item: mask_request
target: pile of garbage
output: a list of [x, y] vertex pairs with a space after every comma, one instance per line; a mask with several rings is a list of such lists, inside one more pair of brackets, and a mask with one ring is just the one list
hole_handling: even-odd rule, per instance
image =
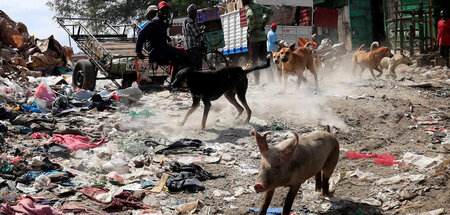
[[69, 60], [73, 54], [72, 48], [61, 46], [59, 42], [52, 36], [44, 40], [36, 39], [28, 33], [27, 27], [21, 22], [16, 23], [16, 22], [9, 18], [7, 14], [0, 10], [0, 77], [7, 78], [11, 80], [24, 82], [28, 81], [27, 76], [39, 77], [43, 75], [58, 75], [65, 73], [65, 69]]
[[342, 60], [348, 56], [350, 52], [348, 52], [343, 42], [341, 43], [334, 44], [331, 39], [327, 38], [326, 38], [321, 41], [321, 43], [318, 47], [318, 48], [313, 51], [313, 55], [319, 55], [323, 56], [324, 60], [324, 62], [328, 65], [335, 65]]

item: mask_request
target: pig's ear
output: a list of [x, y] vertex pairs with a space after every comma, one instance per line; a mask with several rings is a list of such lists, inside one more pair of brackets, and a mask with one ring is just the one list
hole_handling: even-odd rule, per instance
[[294, 154], [296, 150], [296, 147], [298, 143], [299, 138], [297, 133], [293, 132], [294, 136], [294, 138], [291, 144], [291, 148], [292, 147], [289, 151], [289, 152], [282, 154], [280, 159], [282, 162], [286, 162], [290, 160]]
[[262, 136], [257, 132], [254, 129], [250, 134], [253, 136], [255, 136], [256, 142], [261, 153], [263, 155], [267, 152], [269, 148], [266, 140], [266, 136], [271, 132], [267, 132], [262, 135], [264, 136]]

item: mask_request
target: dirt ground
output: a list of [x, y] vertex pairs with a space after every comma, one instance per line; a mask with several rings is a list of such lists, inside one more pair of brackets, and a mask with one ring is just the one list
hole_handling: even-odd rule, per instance
[[[131, 163], [132, 158], [138, 154], [149, 156], [153, 162], [143, 168], [130, 167], [130, 174], [122, 175], [128, 183], [144, 180], [158, 182], [164, 172], [176, 176], [169, 169], [169, 162], [176, 161], [198, 164], [213, 174], [226, 173], [226, 177], [204, 181], [205, 190], [197, 193], [163, 191], [159, 193], [151, 193], [149, 188], [134, 193], [154, 209], [145, 211], [124, 211], [117, 214], [176, 214], [175, 208], [179, 205], [200, 200], [204, 205], [196, 210], [195, 214], [254, 214], [248, 208], [259, 208], [263, 195], [253, 190], [261, 157], [254, 138], [248, 134], [254, 129], [260, 132], [273, 131], [268, 138], [270, 146], [292, 137], [291, 131], [303, 135], [330, 125], [340, 144], [340, 158], [331, 180], [333, 197], [325, 197], [314, 191], [314, 179], [310, 179], [302, 185], [292, 208], [292, 214], [420, 214], [435, 210], [432, 214], [449, 213], [450, 199], [448, 184], [450, 169], [448, 165], [450, 144], [448, 134], [449, 120], [450, 70], [444, 67], [422, 68], [400, 66], [395, 79], [383, 76], [373, 81], [366, 70], [362, 79], [353, 77], [348, 62], [341, 62], [338, 67], [331, 69], [321, 68], [319, 74], [319, 91], [312, 90], [310, 86], [313, 82], [312, 76], [306, 71], [307, 84], [296, 90], [296, 78], [289, 79], [287, 93], [279, 94], [279, 82], [267, 83], [264, 79], [261, 85], [255, 87], [251, 74], [247, 99], [253, 114], [249, 125], [243, 122], [246, 113], [236, 120], [237, 111], [224, 97], [212, 102], [212, 106], [205, 130], [199, 130], [203, 105], [192, 115], [184, 126], [177, 125], [191, 104], [190, 94], [181, 92], [172, 94], [167, 91], [144, 94], [138, 105], [130, 108], [120, 107], [114, 111], [102, 112], [91, 111], [76, 113], [58, 119], [58, 123], [65, 123], [86, 133], [100, 133], [107, 137], [108, 143], [94, 149], [74, 153], [70, 160], [52, 160], [71, 168], [84, 172], [86, 176], [72, 179], [78, 188], [105, 178], [108, 173], [101, 168], [103, 164], [117, 155], [126, 153], [126, 161]], [[153, 154], [154, 146], [144, 146], [141, 139], [150, 137], [165, 138], [171, 142], [183, 138], [191, 138], [203, 141], [201, 149], [174, 154]], [[351, 150], [367, 154], [375, 153], [379, 155], [386, 153], [395, 157], [398, 163], [390, 166], [379, 166], [372, 158], [351, 160], [346, 157], [346, 153]], [[403, 156], [408, 153], [438, 160], [422, 168], [410, 162]], [[283, 206], [287, 188], [277, 188], [270, 207], [278, 208]], [[82, 203], [98, 210], [102, 206], [78, 193], [65, 199]], [[129, 117], [129, 110], [140, 111], [145, 109], [154, 114], [145, 120]], [[402, 86], [406, 81], [429, 82], [433, 85], [427, 88]], [[15, 142], [20, 141], [25, 146], [37, 144], [24, 135], [9, 140]], [[58, 189], [48, 189], [36, 194], [41, 196], [54, 197], [59, 193]], [[100, 80], [98, 88], [108, 87], [112, 83]], [[260, 75], [265, 79], [265, 72]]]
[[[362, 80], [353, 77], [350, 70], [344, 66], [334, 69], [322, 69], [319, 74], [320, 90], [315, 92], [308, 86], [312, 83], [312, 76], [307, 75], [309, 83], [298, 91], [294, 88], [296, 79], [290, 79], [288, 91], [283, 95], [278, 93], [279, 87], [278, 83], [268, 83], [258, 86], [250, 85], [247, 96], [253, 115], [250, 125], [242, 123], [243, 116], [238, 120], [233, 119], [237, 111], [223, 98], [214, 102], [208, 120], [206, 130], [198, 130], [200, 123], [203, 106], [192, 115], [185, 126], [181, 127], [176, 125], [187, 110], [190, 104], [189, 94], [181, 93], [172, 96], [166, 92], [150, 95], [142, 103], [153, 103], [155, 115], [149, 122], [133, 124], [123, 119], [120, 123], [127, 124], [135, 130], [146, 129], [147, 135], [164, 136], [170, 139], [182, 137], [195, 138], [224, 148], [221, 152], [215, 153], [209, 156], [222, 156], [222, 160], [215, 164], [202, 164], [206, 170], [216, 174], [226, 173], [226, 177], [204, 182], [207, 190], [197, 193], [169, 193], [153, 194], [163, 208], [182, 203], [200, 200], [206, 205], [198, 210], [198, 214], [252, 214], [247, 208], [259, 208], [263, 196], [252, 189], [256, 179], [260, 158], [254, 138], [248, 134], [253, 128], [260, 132], [272, 130], [269, 140], [270, 144], [275, 144], [290, 136], [289, 131], [304, 134], [330, 125], [340, 144], [341, 149], [339, 161], [334, 173], [334, 177], [342, 176], [334, 187], [333, 197], [324, 197], [313, 191], [314, 179], [304, 183], [295, 200], [292, 214], [410, 214], [421, 213], [443, 208], [447, 214], [450, 207], [449, 187], [449, 167], [431, 168], [422, 169], [402, 161], [403, 154], [409, 152], [433, 158], [440, 156], [441, 160], [449, 160], [449, 144], [442, 144], [439, 135], [426, 133], [424, 129], [431, 127], [449, 128], [449, 103], [448, 94], [450, 69], [399, 67], [396, 79], [383, 76], [375, 81], [370, 78], [368, 70], [364, 74]], [[403, 163], [390, 166], [381, 166], [374, 163], [372, 159], [362, 159], [352, 160], [345, 157], [348, 150], [370, 154], [375, 153], [379, 155], [385, 153], [395, 156], [398, 161]], [[288, 188], [278, 188], [270, 207], [282, 207]], [[428, 81], [434, 85], [430, 88], [405, 87], [401, 85], [406, 78], [417, 82]], [[158, 108], [166, 102], [158, 102], [158, 98], [165, 98], [178, 104], [179, 109], [175, 110]], [[207, 156], [200, 151], [167, 156], [171, 161], [184, 156]], [[420, 125], [420, 119], [426, 119], [430, 114], [439, 121], [432, 125]], [[377, 180], [389, 178], [399, 175], [403, 177], [400, 181], [377, 184]], [[428, 71], [437, 71], [429, 78], [422, 74]], [[422, 178], [415, 180], [411, 178], [419, 174]], [[373, 174], [369, 176], [359, 176], [364, 173]], [[366, 95], [359, 99], [352, 97]]]

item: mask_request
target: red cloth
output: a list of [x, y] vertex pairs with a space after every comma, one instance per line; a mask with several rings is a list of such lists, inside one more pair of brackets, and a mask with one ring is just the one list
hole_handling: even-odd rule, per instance
[[333, 9], [325, 8], [316, 8], [315, 13], [314, 12], [316, 26], [320, 27], [331, 28], [337, 28], [338, 18], [338, 11]]
[[97, 186], [95, 187], [87, 187], [80, 190], [80, 192], [87, 196], [93, 200], [98, 201], [95, 199], [95, 195], [96, 196], [103, 193], [107, 193], [110, 191], [102, 187]]
[[31, 138], [34, 139], [47, 139], [48, 137], [48, 135], [44, 133], [36, 132], [32, 134], [31, 133]]
[[450, 19], [446, 19], [445, 23], [442, 18], [438, 23], [438, 30], [437, 39], [439, 46], [450, 46]]
[[75, 151], [80, 150], [80, 149], [85, 150], [96, 147], [106, 142], [104, 139], [96, 143], [90, 142], [89, 138], [85, 136], [67, 134], [65, 135], [54, 135], [52, 140], [50, 140], [50, 144], [52, 142], [56, 142], [66, 146], [68, 146], [71, 151]]
[[19, 203], [15, 206], [11, 206], [7, 204], [1, 204], [0, 207], [0, 213], [8, 215], [41, 215], [63, 215], [63, 213], [47, 205], [34, 205], [35, 201], [46, 199], [42, 197], [36, 197], [26, 196], [26, 197], [20, 200]]
[[363, 159], [371, 158], [375, 158], [374, 161], [377, 164], [381, 166], [392, 166], [393, 164], [397, 164], [401, 166], [404, 164], [400, 162], [395, 162], [396, 159], [395, 156], [385, 153], [378, 155], [375, 153], [373, 153], [370, 155], [358, 152], [352, 151], [354, 150], [350, 150], [346, 152], [346, 157], [350, 159], [356, 159], [365, 158]]

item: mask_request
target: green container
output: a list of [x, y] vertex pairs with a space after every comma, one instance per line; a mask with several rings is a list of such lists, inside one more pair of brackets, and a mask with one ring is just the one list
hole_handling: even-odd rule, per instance
[[206, 42], [206, 46], [208, 50], [215, 49], [223, 48], [225, 45], [224, 39], [224, 35], [223, 30], [217, 30], [219, 31], [207, 32], [205, 35]]

